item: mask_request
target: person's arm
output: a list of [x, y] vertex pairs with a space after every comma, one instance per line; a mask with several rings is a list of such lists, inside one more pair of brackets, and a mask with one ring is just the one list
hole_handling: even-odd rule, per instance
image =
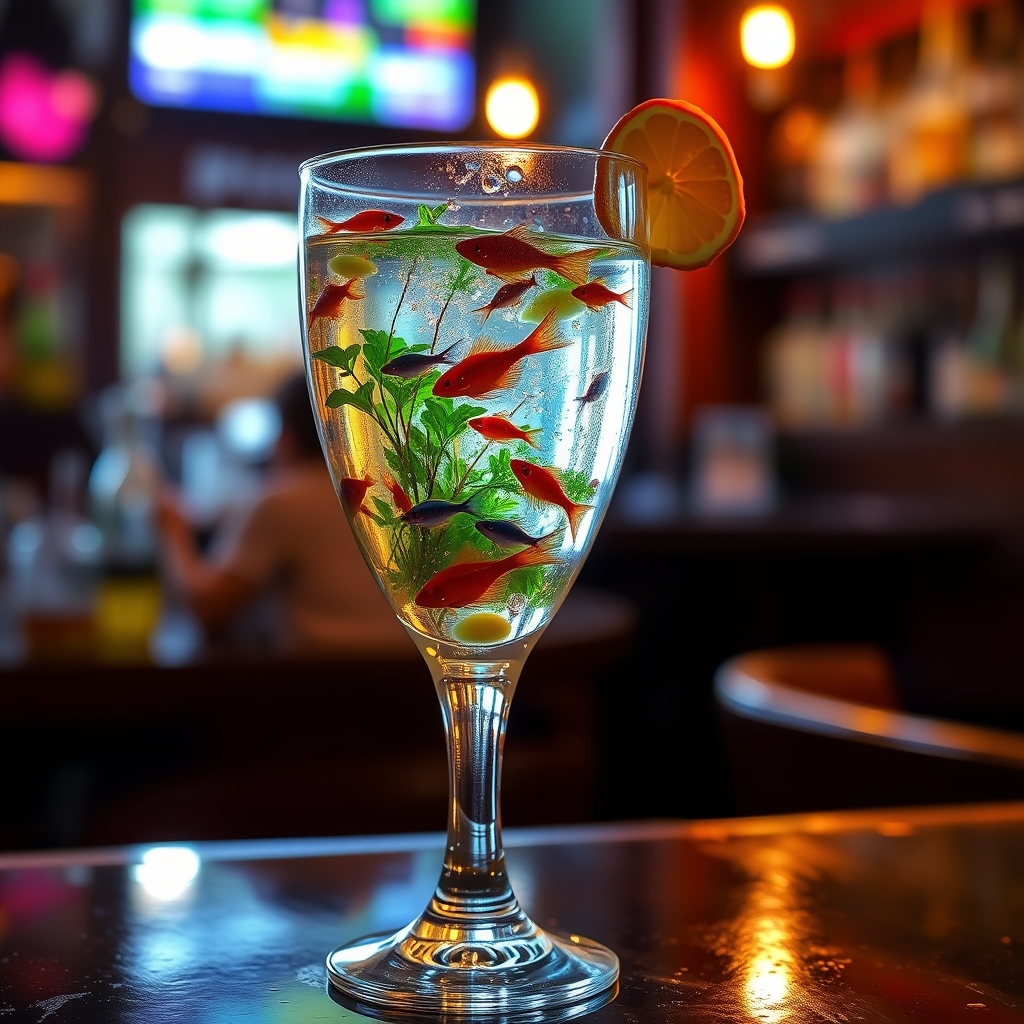
[[197, 549], [192, 529], [173, 500], [164, 496], [158, 510], [158, 523], [161, 535], [165, 570], [170, 584], [205, 627], [214, 630], [224, 625], [257, 595], [258, 588], [255, 584], [206, 561]]

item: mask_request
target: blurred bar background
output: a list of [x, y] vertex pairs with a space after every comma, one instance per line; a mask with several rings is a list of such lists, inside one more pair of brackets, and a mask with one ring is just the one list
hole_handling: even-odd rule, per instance
[[[274, 651], [257, 617], [214, 635], [167, 586], [154, 514], [163, 488], [177, 489], [200, 550], [261, 488], [282, 426], [273, 395], [301, 365], [296, 277], [298, 162], [317, 153], [377, 144], [525, 134], [484, 103], [492, 84], [512, 78], [533, 87], [538, 111], [511, 106], [531, 141], [597, 147], [622, 113], [649, 96], [683, 97], [708, 111], [728, 133], [745, 179], [748, 220], [735, 246], [709, 268], [686, 274], [655, 270], [646, 377], [625, 476], [579, 585], [528, 667], [511, 716], [505, 793], [506, 822], [726, 816], [742, 810], [742, 765], [726, 744], [712, 682], [719, 665], [751, 649], [858, 643], [883, 652], [903, 711], [1009, 731], [1024, 724], [1024, 163], [1024, 6], [1017, 0], [785, 0], [794, 46], [784, 63], [740, 45], [746, 3], [633, 0], [6, 0], [0, 3], [0, 683], [0, 847], [441, 828], [445, 789], [443, 739], [427, 673], [413, 650]], [[854, 800], [880, 799], [866, 777]]]

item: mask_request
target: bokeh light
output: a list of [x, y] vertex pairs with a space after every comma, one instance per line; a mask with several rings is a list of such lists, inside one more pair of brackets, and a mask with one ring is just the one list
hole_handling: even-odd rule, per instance
[[782, 67], [792, 59], [795, 47], [795, 33], [792, 19], [786, 8], [773, 4], [762, 4], [748, 8], [742, 16], [740, 30], [742, 52], [747, 63], [758, 68], [770, 69]]
[[494, 82], [488, 90], [485, 103], [487, 121], [494, 132], [502, 137], [515, 139], [528, 136], [535, 128], [539, 120], [540, 110], [539, 97], [532, 83], [522, 78], [506, 78]]

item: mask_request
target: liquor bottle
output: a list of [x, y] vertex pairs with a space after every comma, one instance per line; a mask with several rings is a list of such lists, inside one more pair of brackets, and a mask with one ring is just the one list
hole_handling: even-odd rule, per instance
[[840, 217], [864, 211], [879, 204], [886, 195], [886, 157], [887, 135], [885, 122], [878, 104], [878, 71], [874, 53], [865, 52], [852, 55], [845, 64], [844, 99], [837, 111], [828, 119], [818, 137], [810, 169], [808, 188], [811, 205], [825, 216]]
[[100, 564], [101, 537], [95, 526], [85, 518], [82, 512], [84, 484], [87, 465], [83, 452], [68, 449], [56, 452], [51, 463], [48, 507], [45, 514], [19, 522], [12, 530], [7, 544], [13, 605], [32, 660], [59, 660], [89, 658], [93, 644], [95, 596]]
[[1016, 340], [1012, 317], [1013, 305], [1013, 266], [1006, 258], [988, 258], [980, 264], [978, 274], [977, 303], [975, 320], [966, 337], [966, 349], [970, 360], [969, 387], [970, 411], [981, 414], [991, 414], [1005, 411], [1011, 403], [1012, 389], [1006, 362]]
[[923, 11], [918, 63], [907, 91], [893, 110], [890, 123], [889, 166], [888, 173], [890, 197], [897, 202], [914, 202], [926, 192], [962, 179], [967, 172], [971, 125], [966, 100], [966, 39], [962, 15], [952, 0], [929, 0]]
[[1024, 104], [1020, 101], [1024, 84], [1024, 73], [1019, 62], [1017, 12], [1012, 0], [1001, 0], [982, 12], [983, 37], [980, 56], [972, 63], [967, 76], [967, 103], [971, 117], [970, 172], [974, 179], [984, 181], [1012, 178], [1024, 172]]
[[149, 381], [140, 381], [128, 388], [113, 387], [103, 394], [101, 410], [104, 426], [105, 444], [93, 467], [89, 481], [94, 517], [103, 535], [104, 577], [99, 592], [97, 610], [97, 637], [101, 656], [113, 660], [149, 660], [149, 641], [158, 623], [162, 608], [155, 515], [161, 476], [159, 465], [160, 398]]

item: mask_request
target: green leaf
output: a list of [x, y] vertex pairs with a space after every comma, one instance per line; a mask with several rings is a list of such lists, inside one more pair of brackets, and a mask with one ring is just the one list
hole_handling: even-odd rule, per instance
[[528, 604], [535, 603], [541, 603], [540, 599], [545, 587], [545, 579], [544, 566], [528, 566], [512, 571], [507, 578], [506, 594], [518, 593], [524, 596]]
[[464, 261], [452, 285], [452, 292], [465, 291], [469, 289], [473, 283], [474, 273], [474, 265], [466, 261]]
[[392, 449], [384, 447], [384, 451], [385, 461], [400, 483], [406, 472], [406, 468], [397, 454]]
[[330, 394], [325, 401], [325, 406], [332, 409], [336, 409], [346, 405], [351, 405], [370, 415], [373, 415], [373, 407], [372, 396], [375, 385], [372, 381], [359, 386], [355, 392], [351, 392], [345, 389], [337, 389]]
[[448, 201], [431, 208], [423, 204], [419, 205], [418, 210], [418, 227], [430, 227], [434, 226], [439, 218], [448, 211], [449, 207]]
[[380, 516], [384, 520], [386, 525], [394, 525], [396, 521], [395, 511], [389, 504], [379, 497], [373, 496], [371, 499]]
[[590, 503], [596, 490], [590, 486], [588, 475], [582, 471], [567, 469], [559, 474], [561, 484], [564, 492], [569, 499], [576, 503]]
[[312, 354], [312, 358], [322, 361], [350, 373], [360, 350], [360, 346], [356, 344], [344, 349], [338, 346], [330, 346]]
[[510, 455], [507, 449], [503, 447], [496, 452], [489, 455], [488, 460], [488, 482], [503, 490], [517, 493], [521, 491], [521, 487], [517, 478], [511, 469], [510, 462]]
[[392, 395], [399, 407], [404, 407], [417, 387], [416, 379], [408, 380], [386, 375], [381, 378], [381, 385], [383, 389]]
[[[388, 333], [384, 331], [363, 329], [360, 333], [364, 339], [364, 343], [362, 347], [363, 356], [370, 373], [379, 377], [382, 366], [391, 358], [391, 348]], [[392, 343], [397, 339], [391, 339]]]

